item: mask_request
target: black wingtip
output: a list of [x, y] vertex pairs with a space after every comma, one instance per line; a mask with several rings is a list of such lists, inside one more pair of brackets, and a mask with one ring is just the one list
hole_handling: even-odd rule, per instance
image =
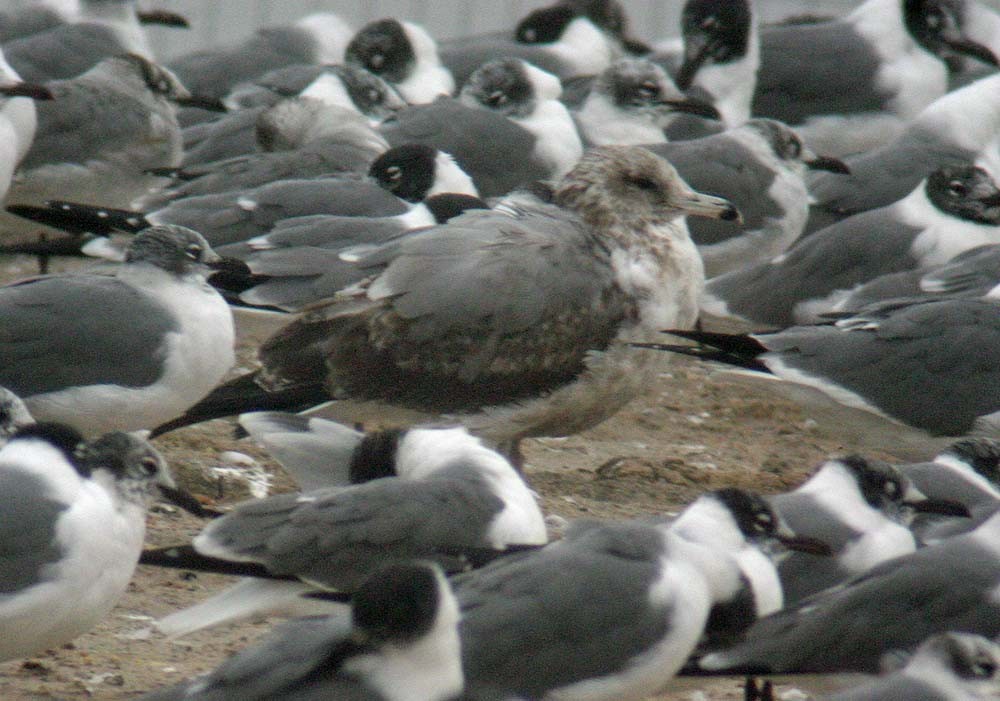
[[191, 544], [143, 549], [139, 559], [139, 564], [201, 572], [258, 578], [297, 581], [297, 578], [285, 575], [276, 575], [259, 563], [230, 561], [199, 554]]
[[149, 10], [145, 11], [137, 11], [136, 16], [140, 23], [146, 25], [155, 25], [176, 28], [188, 29], [191, 25], [187, 18], [177, 13], [165, 10]]

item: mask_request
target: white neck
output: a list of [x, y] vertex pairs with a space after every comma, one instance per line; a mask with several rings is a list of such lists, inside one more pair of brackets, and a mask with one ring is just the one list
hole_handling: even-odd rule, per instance
[[534, 154], [550, 168], [550, 178], [557, 179], [565, 175], [576, 163], [583, 154], [583, 146], [574, 121], [566, 107], [557, 100], [544, 100], [539, 102], [531, 115], [523, 118], [512, 118], [512, 120], [536, 136], [536, 141]]
[[931, 130], [948, 138], [951, 143], [960, 148], [974, 152], [980, 151], [1000, 134], [1000, 75], [991, 75], [941, 97], [930, 105], [913, 120], [913, 125]]
[[310, 34], [316, 44], [316, 54], [313, 62], [320, 64], [338, 64], [343, 62], [346, 48], [354, 34], [353, 28], [337, 15], [329, 12], [321, 12], [308, 15], [298, 20], [295, 25]]
[[613, 144], [645, 144], [662, 143], [666, 141], [662, 127], [657, 123], [652, 113], [623, 110], [614, 105], [606, 95], [591, 92], [576, 115], [577, 121], [588, 143], [597, 146]]

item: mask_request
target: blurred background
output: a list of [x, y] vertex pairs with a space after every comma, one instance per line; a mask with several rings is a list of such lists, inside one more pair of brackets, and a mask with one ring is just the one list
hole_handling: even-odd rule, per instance
[[[181, 13], [192, 21], [192, 30], [185, 32], [148, 28], [159, 58], [165, 60], [201, 47], [234, 42], [261, 26], [288, 23], [303, 15], [320, 10], [336, 12], [349, 22], [358, 27], [369, 21], [388, 16], [410, 19], [424, 24], [435, 38], [447, 38], [508, 28], [529, 10], [549, 4], [551, 0], [338, 0], [143, 0], [142, 7], [167, 9]], [[631, 20], [634, 35], [648, 41], [676, 35], [682, 0], [623, 0]], [[797, 13], [841, 14], [860, 4], [859, 0], [759, 0], [756, 4], [766, 22]], [[28, 0], [0, 0], [0, 10], [33, 4]], [[986, 0], [987, 4], [1000, 8], [1000, 0]]]

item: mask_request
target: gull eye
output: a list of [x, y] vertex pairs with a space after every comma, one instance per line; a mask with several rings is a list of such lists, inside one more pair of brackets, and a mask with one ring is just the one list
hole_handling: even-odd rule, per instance
[[535, 43], [538, 37], [537, 32], [534, 28], [525, 28], [521, 34], [521, 40], [526, 43]]
[[702, 20], [699, 26], [703, 30], [710, 30], [717, 26], [717, 21], [716, 17], [712, 16], [708, 16]]
[[185, 255], [189, 258], [193, 260], [199, 260], [203, 251], [203, 247], [199, 244], [189, 244], [185, 249]]
[[492, 107], [497, 107], [506, 103], [508, 99], [506, 94], [501, 91], [495, 91], [488, 95], [485, 99], [486, 104]]
[[948, 183], [948, 192], [952, 195], [958, 197], [965, 197], [969, 191], [967, 186], [961, 180], [953, 180]]
[[634, 176], [627, 179], [630, 183], [640, 190], [652, 192], [658, 191], [659, 187], [657, 182], [650, 178], [645, 176]]
[[883, 485], [883, 490], [885, 494], [891, 498], [896, 498], [900, 493], [900, 485], [892, 480], [886, 480]]
[[139, 466], [142, 474], [147, 477], [153, 477], [159, 470], [159, 463], [154, 457], [145, 457], [141, 459]]
[[398, 182], [402, 176], [402, 169], [398, 166], [391, 166], [385, 171], [389, 179], [394, 182]]

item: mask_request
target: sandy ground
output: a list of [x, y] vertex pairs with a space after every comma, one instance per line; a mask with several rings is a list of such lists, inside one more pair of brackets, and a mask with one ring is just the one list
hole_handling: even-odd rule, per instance
[[[572, 518], [618, 519], [677, 510], [707, 489], [733, 485], [768, 492], [795, 486], [824, 457], [849, 450], [796, 407], [768, 396], [752, 396], [745, 387], [721, 382], [707, 368], [681, 358], [670, 367], [650, 393], [604, 424], [573, 438], [528, 441], [526, 477], [542, 497], [546, 513]], [[150, 630], [151, 620], [198, 601], [233, 581], [229, 578], [139, 567], [125, 597], [101, 626], [64, 647], [25, 660], [0, 664], [0, 699], [132, 699], [144, 691], [205, 672], [267, 630], [272, 621], [254, 621], [171, 641]], [[156, 441], [183, 485], [206, 498], [223, 504], [246, 498], [245, 492], [218, 484], [205, 470], [222, 464], [220, 454], [231, 449], [254, 457], [273, 477], [272, 492], [294, 487], [276, 464], [247, 440], [236, 441], [229, 420], [181, 430]], [[198, 520], [169, 507], [157, 506], [149, 516], [147, 541], [153, 546], [185, 542], [201, 528]], [[742, 699], [740, 681], [722, 680], [664, 694], [662, 699]], [[9, 279], [21, 267], [6, 267], [0, 275]]]

